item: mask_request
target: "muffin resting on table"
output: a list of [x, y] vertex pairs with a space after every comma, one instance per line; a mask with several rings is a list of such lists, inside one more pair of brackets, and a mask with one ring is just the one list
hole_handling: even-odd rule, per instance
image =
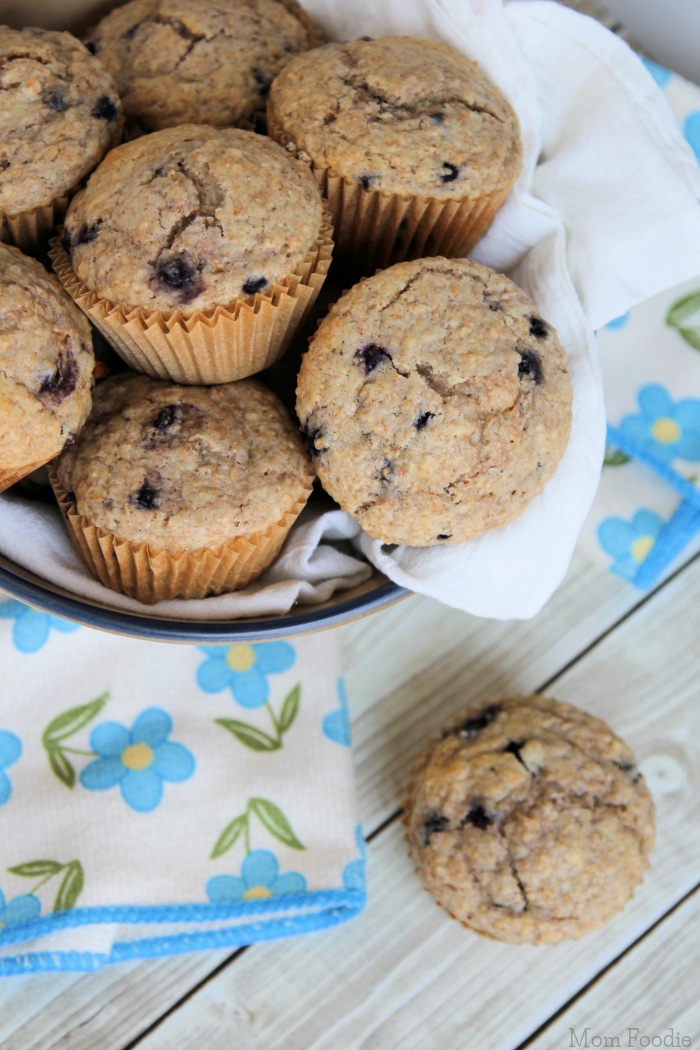
[[625, 906], [643, 876], [654, 841], [654, 806], [631, 750], [604, 722], [575, 707], [540, 696], [528, 696], [475, 705], [425, 750], [413, 767], [404, 807], [410, 853], [424, 886], [451, 915], [476, 932], [507, 942], [537, 944], [571, 939], [600, 926]]
[[308, 438], [318, 474], [327, 492], [373, 537], [387, 543], [425, 546], [465, 542], [518, 517], [553, 474], [569, 439], [572, 394], [564, 354], [556, 334], [524, 292], [505, 277], [471, 261], [434, 258], [398, 264], [354, 286], [332, 308], [319, 327], [302, 362], [297, 389], [297, 413]]
[[273, 82], [268, 103], [269, 134], [309, 161], [329, 202], [339, 249], [367, 272], [388, 262], [428, 255], [462, 256], [480, 239], [513, 186], [521, 166], [521, 145], [517, 118], [510, 104], [474, 63], [446, 45], [411, 37], [387, 37], [327, 45], [294, 58]]
[[64, 285], [133, 368], [150, 374], [192, 383], [223, 382], [262, 370], [283, 351], [318, 293], [330, 261], [330, 231], [324, 220], [321, 194], [307, 167], [291, 158], [281, 147], [263, 136], [242, 130], [183, 125], [127, 142], [110, 153], [69, 206], [61, 245], [51, 256]]
[[25, 256], [16, 248], [0, 244], [0, 492], [53, 458], [76, 436], [89, 413], [94, 359], [89, 323], [54, 278], [36, 261]]
[[30, 28], [17, 31], [0, 25], [0, 240], [16, 244], [25, 251], [35, 251], [64, 215], [70, 194], [119, 139], [122, 131], [121, 105], [112, 77], [72, 34]]
[[319, 44], [322, 36], [296, 0], [132, 0], [110, 12], [88, 35], [87, 45], [114, 77], [124, 104], [128, 134], [135, 135], [185, 123], [204, 123], [220, 126], [232, 126], [264, 114], [266, 97], [272, 80], [293, 56]]
[[105, 380], [95, 389], [93, 410], [78, 440], [52, 465], [50, 476], [74, 543], [95, 576], [107, 586], [149, 603], [168, 598], [203, 597], [245, 587], [271, 563], [311, 493], [314, 474], [299, 435], [276, 396], [253, 380], [211, 387], [183, 387], [128, 373]]

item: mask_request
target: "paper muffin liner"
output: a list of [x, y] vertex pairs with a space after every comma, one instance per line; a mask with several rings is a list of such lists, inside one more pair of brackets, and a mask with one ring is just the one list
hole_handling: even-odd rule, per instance
[[[311, 167], [324, 197], [328, 203], [333, 227], [336, 256], [365, 273], [403, 261], [432, 256], [465, 257], [484, 234], [512, 189], [511, 183], [476, 199], [451, 200], [406, 196], [380, 190], [366, 189], [311, 163]], [[274, 112], [272, 105], [268, 102], [267, 121], [269, 135], [285, 148], [293, 138], [283, 129]]]
[[58, 479], [56, 467], [52, 464], [49, 468], [49, 478], [68, 529], [71, 541], [91, 572], [104, 586], [150, 605], [163, 600], [179, 598], [204, 598], [244, 588], [264, 572], [277, 556], [293, 524], [305, 506], [311, 491], [312, 479], [308, 478], [308, 492], [294, 502], [281, 516], [278, 522], [266, 530], [235, 538], [214, 548], [202, 548], [191, 551], [171, 551], [121, 539], [111, 532], [95, 525], [78, 512], [74, 496], [65, 489]]
[[326, 278], [333, 254], [333, 238], [329, 215], [324, 207], [322, 225], [316, 241], [292, 275], [247, 299], [241, 299], [228, 307], [218, 306], [186, 316], [177, 310], [168, 313], [116, 304], [92, 291], [75, 275], [70, 257], [56, 237], [52, 242], [49, 256], [61, 284], [131, 368], [154, 378], [168, 379], [181, 384], [209, 385], [229, 382], [249, 377], [268, 367], [281, 357], [306, 319]]
[[13, 245], [26, 254], [35, 254], [46, 247], [57, 226], [63, 222], [73, 190], [54, 199], [50, 204], [27, 211], [11, 214], [0, 211], [0, 241]]
[[44, 458], [26, 465], [20, 468], [6, 469], [0, 468], [0, 493], [4, 491], [33, 472], [46, 464], [48, 460]]

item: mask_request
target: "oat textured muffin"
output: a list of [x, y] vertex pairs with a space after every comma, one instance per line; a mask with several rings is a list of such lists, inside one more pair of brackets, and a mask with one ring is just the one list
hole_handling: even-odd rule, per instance
[[264, 113], [266, 97], [272, 80], [291, 58], [321, 42], [320, 34], [301, 6], [293, 0], [132, 0], [109, 13], [89, 34], [87, 44], [114, 77], [123, 101], [130, 136], [184, 123], [205, 123], [223, 127], [254, 120], [258, 113]]
[[423, 885], [452, 916], [478, 933], [513, 943], [543, 944], [575, 938], [609, 921], [627, 902], [643, 877], [654, 842], [654, 804], [630, 748], [602, 721], [573, 706], [540, 696], [527, 696], [475, 705], [426, 749], [415, 764], [404, 805], [410, 854]]
[[23, 255], [15, 248], [0, 244], [0, 491], [56, 456], [78, 433], [90, 410], [94, 358], [89, 324], [55, 279], [38, 262]]
[[[270, 139], [243, 130], [183, 125], [127, 142], [110, 153], [69, 206], [63, 234], [63, 247], [71, 259], [53, 256], [60, 279], [134, 369], [184, 382], [223, 382], [248, 375], [269, 365], [285, 348], [318, 293], [330, 261], [330, 230], [324, 222], [321, 194], [307, 167], [296, 161]], [[156, 311], [166, 318], [174, 312], [185, 319], [207, 314], [207, 324], [173, 324], [152, 315]], [[135, 307], [145, 312], [127, 328]], [[246, 359], [252, 348], [255, 352], [252, 366]], [[222, 320], [221, 309], [232, 312]], [[210, 346], [218, 331], [218, 344]], [[96, 297], [106, 301], [96, 307]]]
[[426, 255], [464, 255], [485, 231], [516, 180], [521, 164], [521, 146], [517, 116], [498, 88], [488, 80], [477, 65], [449, 46], [422, 39], [398, 36], [330, 44], [297, 57], [275, 78], [267, 105], [271, 135], [309, 161], [331, 205], [338, 244], [344, 250], [362, 253], [364, 266]]
[[148, 602], [175, 597], [200, 597], [245, 586], [271, 563], [312, 490], [313, 474], [301, 439], [276, 396], [254, 380], [212, 387], [183, 387], [128, 373], [105, 380], [95, 390], [93, 411], [76, 442], [56, 462], [51, 477], [74, 541], [93, 572], [108, 586]]
[[356, 285], [334, 305], [319, 327], [302, 362], [297, 389], [297, 413], [308, 438], [318, 474], [327, 492], [373, 537], [387, 543], [425, 546], [465, 542], [518, 517], [553, 474], [568, 442], [572, 396], [564, 352], [555, 333], [526, 294], [505, 277], [471, 261], [436, 258], [398, 264]]
[[112, 77], [72, 34], [30, 28], [16, 31], [2, 25], [0, 35], [0, 237], [28, 250], [38, 247], [40, 237], [49, 232], [64, 213], [68, 197], [122, 135], [121, 105]]

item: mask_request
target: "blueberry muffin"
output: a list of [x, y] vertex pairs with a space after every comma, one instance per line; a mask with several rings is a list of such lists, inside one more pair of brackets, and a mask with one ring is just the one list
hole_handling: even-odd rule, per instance
[[312, 490], [313, 472], [301, 440], [277, 397], [253, 380], [211, 387], [183, 387], [128, 373], [105, 380], [95, 390], [93, 411], [79, 437], [52, 466], [51, 479], [75, 543], [91, 570], [105, 585], [149, 603], [173, 597], [203, 597], [246, 586], [271, 563]]
[[643, 877], [654, 842], [654, 806], [632, 751], [604, 722], [572, 706], [537, 695], [475, 705], [423, 753], [415, 764], [404, 805], [410, 854], [423, 885], [452, 916], [478, 933], [511, 943], [543, 944], [574, 938], [609, 921], [627, 902]]
[[[108, 305], [91, 313], [96, 322], [113, 321], [102, 330], [135, 369], [186, 382], [222, 382], [251, 372], [237, 372], [235, 334], [225, 330], [215, 349], [208, 347], [223, 309], [231, 311], [230, 321], [238, 320], [241, 304], [248, 304], [239, 341], [244, 351], [259, 338], [261, 350], [255, 371], [267, 366], [286, 346], [317, 293], [330, 260], [330, 232], [324, 221], [320, 190], [308, 170], [268, 138], [244, 130], [185, 125], [153, 133], [113, 149], [69, 207], [63, 233], [63, 248], [71, 259], [57, 273], [81, 306], [91, 311], [98, 297]], [[207, 313], [207, 324], [172, 324], [145, 316], [139, 329], [127, 325], [135, 308], [168, 317], [176, 312], [181, 319]], [[190, 340], [191, 372], [184, 374], [177, 370], [181, 355], [178, 340]], [[119, 339], [134, 336], [139, 346], [130, 352]], [[176, 363], [163, 359], [169, 344]]]
[[463, 543], [518, 517], [551, 477], [567, 445], [572, 396], [564, 352], [555, 333], [526, 294], [505, 277], [471, 261], [436, 258], [401, 263], [357, 284], [333, 306], [319, 327], [302, 362], [297, 389], [297, 413], [308, 438], [319, 477], [328, 493], [373, 537], [386, 543], [422, 546]]
[[36, 29], [15, 30], [2, 26], [0, 34], [0, 238], [28, 250], [36, 248], [64, 213], [69, 195], [120, 138], [122, 122], [120, 101], [112, 77], [78, 40], [69, 34]]
[[50, 460], [76, 437], [90, 410], [94, 357], [89, 323], [54, 278], [38, 262], [23, 255], [15, 248], [0, 244], [0, 491]]
[[132, 0], [108, 14], [89, 35], [87, 45], [114, 77], [123, 101], [130, 136], [186, 123], [205, 123], [223, 127], [253, 121], [258, 113], [264, 114], [266, 97], [274, 77], [292, 57], [321, 42], [320, 34], [296, 0]]
[[473, 62], [446, 45], [412, 37], [387, 37], [331, 44], [296, 57], [274, 80], [268, 103], [269, 133], [310, 162], [325, 195], [330, 200], [337, 243], [344, 253], [359, 255], [365, 268], [423, 255], [463, 256], [482, 235], [515, 182], [521, 166], [521, 145], [517, 117], [506, 99]]

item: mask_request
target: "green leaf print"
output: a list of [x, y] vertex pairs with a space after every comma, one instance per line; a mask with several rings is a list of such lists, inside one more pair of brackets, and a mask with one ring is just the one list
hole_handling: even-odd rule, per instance
[[45, 884], [58, 874], [63, 873], [55, 898], [52, 912], [66, 911], [74, 908], [81, 893], [84, 885], [84, 875], [81, 863], [74, 859], [64, 864], [56, 861], [42, 859], [17, 865], [6, 869], [8, 873], [24, 878], [39, 879], [29, 892], [34, 894]]
[[224, 830], [219, 837], [210, 856], [210, 859], [215, 859], [222, 855], [234, 846], [239, 837], [248, 830], [248, 825], [249, 817], [247, 811], [233, 820]]
[[304, 848], [294, 834], [288, 821], [280, 809], [273, 803], [267, 800], [259, 798], [250, 798], [249, 803], [250, 811], [257, 816], [260, 821], [273, 836], [289, 847], [302, 850]]
[[[683, 339], [694, 349], [700, 351], [700, 289], [683, 296], [674, 302], [669, 309], [665, 319], [667, 326], [675, 328]], [[691, 325], [685, 324], [693, 317], [696, 323]]]
[[68, 788], [74, 788], [76, 778], [75, 769], [66, 754], [70, 753], [94, 757], [93, 751], [83, 751], [65, 746], [63, 742], [95, 719], [103, 709], [109, 698], [110, 693], [106, 692], [89, 703], [71, 708], [63, 712], [51, 721], [45, 729], [41, 738], [42, 744], [47, 753], [50, 768], [56, 777]]
[[299, 709], [301, 686], [298, 682], [288, 694], [285, 699], [279, 716], [278, 723], [280, 733], [282, 734], [290, 728], [295, 719]]
[[611, 466], [613, 467], [623, 465], [631, 461], [631, 457], [622, 451], [614, 448], [610, 445], [606, 445], [604, 459], [604, 466]]
[[239, 741], [252, 750], [261, 751], [272, 751], [280, 748], [280, 742], [256, 727], [236, 720], [222, 718], [214, 721], [234, 735]]

